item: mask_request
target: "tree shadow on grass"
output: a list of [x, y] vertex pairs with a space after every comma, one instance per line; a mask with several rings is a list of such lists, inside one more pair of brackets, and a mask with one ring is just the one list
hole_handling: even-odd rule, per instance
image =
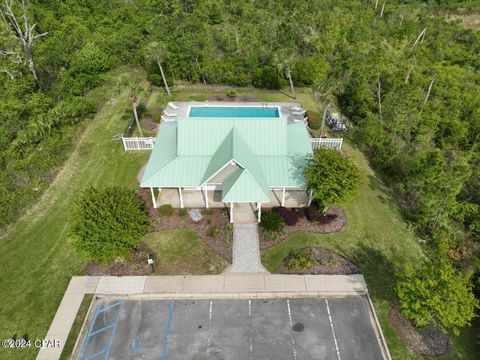
[[363, 244], [359, 244], [352, 254], [352, 260], [358, 265], [360, 273], [364, 276], [368, 286], [369, 292], [372, 298], [390, 301], [395, 297], [394, 288], [397, 279], [395, 274], [398, 270], [395, 264], [390, 261], [382, 252], [367, 245]]

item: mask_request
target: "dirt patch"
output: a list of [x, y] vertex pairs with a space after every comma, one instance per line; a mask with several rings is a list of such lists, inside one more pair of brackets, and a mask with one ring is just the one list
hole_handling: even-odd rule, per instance
[[210, 101], [217, 101], [236, 102], [258, 102], [258, 99], [252, 96], [246, 95], [239, 95], [235, 97], [229, 97], [225, 95], [217, 95], [210, 98]]
[[86, 266], [86, 271], [89, 276], [138, 276], [149, 275], [153, 272], [150, 266], [147, 262], [148, 256], [151, 252], [150, 248], [144, 243], [140, 242], [135, 248], [131, 259], [117, 259], [109, 261], [107, 264], [102, 264], [95, 262], [89, 262]]
[[161, 216], [155, 208], [151, 205], [150, 192], [148, 189], [139, 189], [137, 193], [138, 197], [142, 199], [146, 204], [152, 223], [149, 231], [152, 232], [167, 230], [188, 229], [197, 234], [201, 241], [230, 263], [232, 262], [233, 228], [229, 222], [228, 212], [226, 208], [222, 209], [216, 208], [208, 209], [202, 209], [203, 218], [197, 222], [193, 221], [188, 214], [180, 217], [178, 209], [174, 209], [174, 214], [170, 216]]
[[449, 342], [448, 335], [443, 333], [432, 325], [431, 324], [420, 330], [416, 329], [412, 322], [399, 313], [398, 305], [393, 305], [390, 310], [389, 315], [391, 323], [394, 328], [396, 333], [409, 348], [415, 352], [424, 356], [437, 357], [445, 354], [448, 350]]
[[142, 127], [147, 130], [150, 131], [154, 131], [158, 129], [158, 124], [153, 121], [153, 116], [155, 116], [151, 113], [147, 113], [149, 114], [145, 114], [144, 118], [142, 122]]
[[304, 209], [295, 209], [298, 213], [300, 217], [298, 223], [294, 226], [285, 226], [282, 234], [273, 239], [263, 237], [261, 233], [260, 249], [262, 250], [267, 249], [280, 243], [292, 234], [298, 231], [303, 231], [321, 234], [327, 234], [340, 231], [347, 223], [347, 218], [343, 209], [336, 206], [331, 206], [324, 217], [318, 222], [311, 222], [304, 216]]
[[346, 257], [330, 249], [319, 247], [309, 247], [304, 250], [310, 250], [314, 253], [316, 262], [313, 268], [297, 271], [292, 271], [286, 266], [287, 258], [285, 258], [280, 267], [280, 273], [285, 274], [306, 274], [321, 275], [319, 274], [328, 275], [346, 275], [358, 273], [358, 267]]

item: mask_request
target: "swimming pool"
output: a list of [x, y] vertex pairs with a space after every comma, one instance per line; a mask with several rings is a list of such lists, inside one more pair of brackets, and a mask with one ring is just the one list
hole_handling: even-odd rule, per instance
[[206, 117], [237, 118], [279, 118], [280, 115], [278, 107], [267, 107], [241, 106], [237, 107], [225, 106], [191, 106], [189, 113], [189, 117]]

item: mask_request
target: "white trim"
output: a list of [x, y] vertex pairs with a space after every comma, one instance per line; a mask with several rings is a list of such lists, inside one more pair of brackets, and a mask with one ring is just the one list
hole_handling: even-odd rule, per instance
[[184, 205], [182, 192], [181, 187], [178, 187], [179, 197], [180, 203], [180, 207], [183, 208], [184, 208]]
[[284, 186], [282, 190], [282, 195], [281, 206], [284, 207], [285, 203], [285, 197], [286, 189]]
[[150, 190], [152, 199], [152, 203], [154, 208], [157, 208], [157, 205], [155, 197], [154, 191], [152, 187], [150, 187]]
[[309, 190], [308, 193], [308, 202], [307, 206], [310, 206], [312, 202], [313, 190]]
[[[243, 170], [244, 168], [239, 162], [232, 158], [231, 160], [230, 160], [216, 172], [209, 178], [203, 183], [200, 185], [203, 186], [208, 183], [207, 182], [213, 178], [217, 175], [228, 166], [234, 166], [230, 164], [232, 163], [230, 162], [235, 162], [237, 166], [241, 167]], [[231, 175], [230, 173], [229, 177]]]
[[233, 202], [230, 202], [230, 223], [233, 223]]
[[258, 215], [258, 222], [262, 221], [261, 220], [261, 202], [259, 202], [257, 203]]

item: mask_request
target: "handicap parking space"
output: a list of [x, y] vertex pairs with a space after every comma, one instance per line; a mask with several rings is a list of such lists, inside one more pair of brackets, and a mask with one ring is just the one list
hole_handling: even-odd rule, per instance
[[333, 359], [337, 360], [360, 359], [384, 359], [375, 331], [368, 301], [364, 295], [340, 298], [327, 298], [226, 300], [218, 299], [193, 300], [177, 299], [168, 300], [146, 299], [134, 299], [123, 300], [108, 298], [97, 299], [90, 314], [74, 355], [75, 359], [87, 360], [106, 359], [174, 359], [211, 359], [216, 360], [259, 359], [264, 360], [299, 359]]

